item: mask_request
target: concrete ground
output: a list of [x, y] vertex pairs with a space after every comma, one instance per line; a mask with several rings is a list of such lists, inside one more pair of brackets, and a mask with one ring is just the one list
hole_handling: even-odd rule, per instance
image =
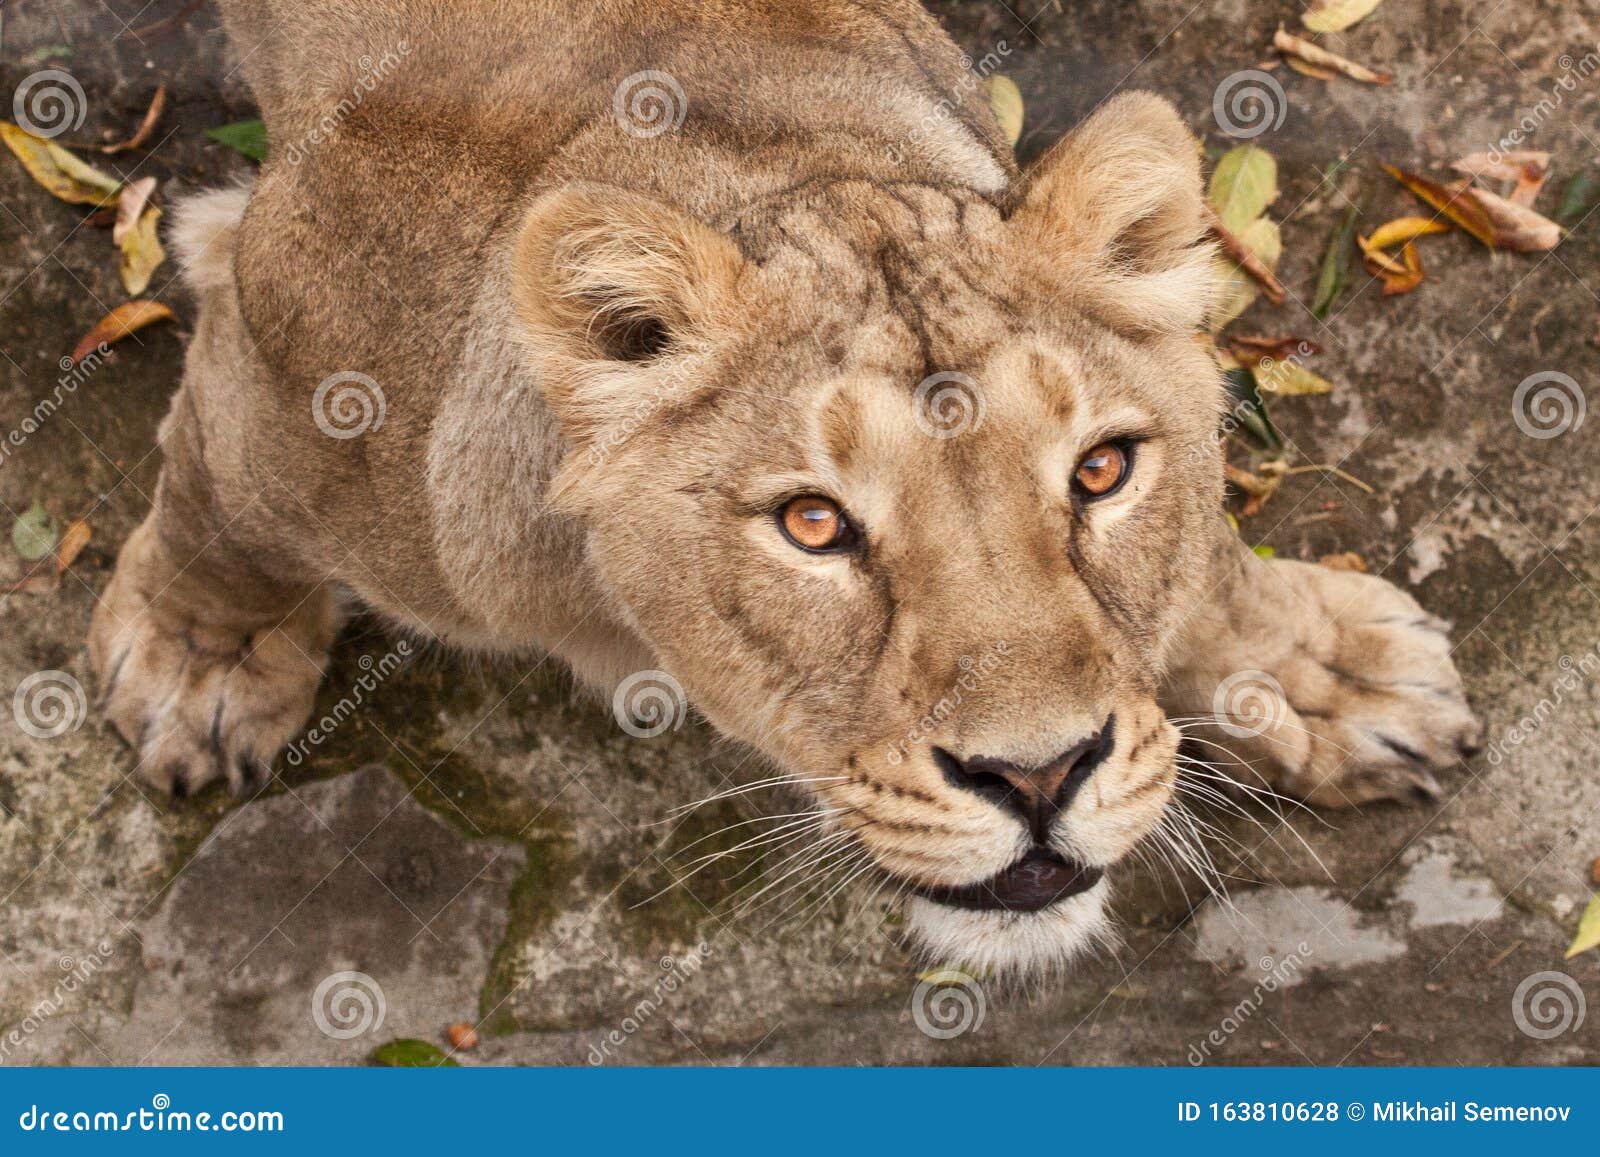
[[[920, 982], [888, 912], [850, 891], [773, 921], [782, 905], [738, 915], [739, 887], [772, 876], [773, 863], [739, 858], [658, 897], [692, 842], [761, 813], [734, 799], [663, 824], [672, 807], [765, 774], [693, 723], [655, 739], [633, 739], [543, 661], [491, 667], [431, 653], [409, 659], [263, 796], [242, 804], [217, 791], [169, 806], [126, 777], [134, 760], [92, 709], [61, 736], [38, 738], [0, 715], [0, 1064], [355, 1063], [394, 1037], [442, 1041], [450, 1022], [477, 1023], [483, 1042], [462, 1063], [1600, 1064], [1599, 954], [1563, 961], [1600, 852], [1600, 692], [1592, 681], [1600, 632], [1600, 418], [1532, 438], [1512, 418], [1515, 387], [1539, 371], [1567, 374], [1580, 391], [1600, 387], [1600, 216], [1547, 256], [1491, 254], [1459, 234], [1428, 241], [1429, 281], [1414, 295], [1385, 301], [1363, 273], [1324, 325], [1305, 309], [1327, 239], [1347, 203], [1360, 205], [1365, 228], [1411, 208], [1379, 163], [1433, 172], [1532, 123], [1530, 143], [1556, 156], [1549, 212], [1564, 181], [1600, 155], [1600, 77], [1582, 64], [1600, 33], [1581, 0], [1394, 0], [1332, 44], [1396, 76], [1386, 89], [1271, 71], [1285, 95], [1283, 123], [1255, 139], [1281, 161], [1286, 307], [1256, 306], [1239, 329], [1314, 337], [1334, 394], [1274, 405], [1303, 462], [1339, 462], [1376, 493], [1315, 473], [1296, 475], [1243, 533], [1295, 558], [1354, 550], [1456, 624], [1457, 653], [1491, 748], [1451, 777], [1442, 802], [1343, 814], [1216, 816], [1234, 906], [1209, 899], [1195, 881], [1135, 868], [1119, 881], [1124, 944], [1038, 992]], [[95, 537], [55, 594], [0, 597], [0, 691], [43, 671], [66, 673], [91, 691], [82, 638], [117, 547], [145, 512], [159, 466], [153, 434], [180, 374], [183, 323], [130, 339], [2, 462], [0, 496], [9, 518], [39, 498], [60, 521], [87, 516]], [[976, 58], [998, 46], [1027, 101], [1026, 160], [1117, 86], [1168, 93], [1215, 150], [1232, 144], [1212, 114], [1219, 84], [1262, 61], [1274, 27], [1298, 20], [1294, 0], [978, 1], [933, 6]], [[135, 126], [160, 78], [174, 96], [152, 148], [100, 162], [127, 175], [157, 175], [164, 202], [248, 167], [202, 130], [253, 114], [209, 9], [144, 37], [111, 37], [179, 10], [178, 0], [22, 0], [5, 6], [0, 92], [45, 67], [69, 70], [88, 96], [81, 142]], [[122, 291], [106, 233], [32, 184], [9, 156], [0, 156], [0, 422], [12, 430], [58, 385], [60, 359]], [[344, 634], [318, 711], [331, 711], [397, 644], [361, 619]], [[193, 310], [167, 265], [153, 287], [189, 323]], [[0, 581], [23, 569], [1, 545]]]

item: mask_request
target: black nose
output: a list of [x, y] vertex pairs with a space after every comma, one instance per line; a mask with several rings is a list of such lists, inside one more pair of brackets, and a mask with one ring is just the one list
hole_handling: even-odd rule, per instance
[[999, 807], [1021, 817], [1038, 843], [1047, 843], [1051, 826], [1059, 815], [1067, 809], [1078, 790], [1114, 748], [1114, 716], [1108, 716], [1101, 729], [1040, 766], [1024, 767], [1009, 761], [980, 756], [960, 759], [945, 749], [936, 747], [932, 753], [949, 784], [979, 794]]

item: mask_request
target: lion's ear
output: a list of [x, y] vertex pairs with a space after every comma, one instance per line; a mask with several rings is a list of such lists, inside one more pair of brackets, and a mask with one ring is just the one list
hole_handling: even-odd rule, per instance
[[1138, 326], [1169, 331], [1198, 328], [1211, 308], [1220, 289], [1209, 246], [1202, 244], [1206, 231], [1205, 203], [1197, 141], [1170, 103], [1149, 93], [1128, 93], [1111, 100], [1049, 151], [1031, 174], [1012, 217], [1017, 227], [1029, 230], [1044, 253], [1093, 263], [1116, 284], [1100, 300]]
[[566, 364], [546, 379], [546, 392], [562, 417], [578, 427], [605, 420], [604, 410], [629, 403], [631, 372], [674, 356], [703, 350], [718, 331], [731, 324], [745, 260], [732, 240], [675, 207], [648, 197], [605, 186], [573, 185], [544, 196], [530, 208], [518, 237], [512, 289], [514, 303], [534, 350], [543, 358]]

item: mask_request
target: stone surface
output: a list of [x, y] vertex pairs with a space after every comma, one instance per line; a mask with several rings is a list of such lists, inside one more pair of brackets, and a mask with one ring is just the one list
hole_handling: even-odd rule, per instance
[[[1529, 437], [1513, 416], [1513, 392], [1530, 374], [1561, 371], [1591, 395], [1599, 382], [1600, 229], [1590, 216], [1553, 255], [1490, 254], [1458, 234], [1425, 241], [1429, 281], [1412, 296], [1386, 300], [1362, 273], [1324, 323], [1305, 310], [1326, 242], [1346, 204], [1361, 206], [1363, 229], [1413, 209], [1379, 162], [1444, 174], [1451, 159], [1523, 133], [1557, 158], [1541, 208], [1600, 150], [1600, 79], [1565, 67], [1597, 48], [1593, 17], [1572, 0], [1393, 0], [1331, 45], [1397, 76], [1386, 89], [1271, 72], [1284, 93], [1282, 125], [1252, 139], [1280, 158], [1286, 307], [1255, 306], [1240, 331], [1314, 337], [1335, 394], [1273, 405], [1301, 463], [1337, 463], [1375, 493], [1317, 471], [1296, 475], [1243, 533], [1293, 558], [1353, 550], [1456, 624], [1457, 655], [1488, 728], [1489, 750], [1450, 779], [1440, 803], [1333, 816], [1252, 809], [1252, 820], [1211, 816], [1242, 933], [1194, 880], [1132, 869], [1117, 880], [1125, 943], [1044, 991], [935, 991], [896, 941], [893, 915], [867, 894], [769, 890], [783, 859], [739, 853], [668, 889], [698, 854], [728, 850], [767, 825], [720, 829], [796, 808], [766, 788], [671, 819], [673, 808], [770, 774], [693, 723], [654, 740], [632, 740], [548, 663], [416, 657], [262, 798], [240, 804], [216, 792], [170, 807], [129, 780], [133, 759], [91, 710], [64, 734], [44, 740], [0, 720], [0, 1063], [219, 1060], [353, 1063], [391, 1034], [439, 1039], [452, 1020], [481, 1022], [484, 1042], [464, 1063], [1600, 1063], [1600, 1015], [1548, 1042], [1519, 1031], [1512, 998], [1525, 976], [1554, 969], [1600, 999], [1600, 956], [1562, 960], [1600, 843], [1599, 696], [1600, 468], [1595, 417], [1551, 438]], [[47, 197], [0, 154], [0, 512], [16, 514], [38, 497], [60, 519], [87, 516], [96, 537], [53, 596], [0, 596], [0, 693], [45, 670], [90, 697], [81, 639], [113, 554], [147, 507], [159, 466], [153, 434], [180, 372], [185, 325], [147, 329], [65, 393], [58, 360], [122, 293], [107, 233]], [[1254, 67], [1294, 4], [1245, 0], [1031, 0], [1026, 8], [976, 0], [933, 7], [975, 59], [999, 48], [1027, 103], [1021, 157], [1030, 161], [1116, 87], [1147, 87], [1171, 96], [1215, 154], [1236, 142], [1217, 127], [1214, 98], [1231, 73]], [[161, 77], [173, 91], [156, 149], [102, 160], [123, 174], [157, 176], [164, 202], [249, 168], [202, 130], [253, 114], [208, 8], [165, 33], [112, 39], [114, 13], [132, 19], [141, 3], [64, 1], [7, 7], [0, 95], [38, 68], [67, 66], [88, 94], [83, 141], [132, 129]], [[311, 998], [327, 976], [355, 970], [374, 978], [387, 1001], [383, 1025], [345, 1040], [317, 1028]], [[394, 640], [361, 619], [342, 638], [320, 709], [329, 710]], [[1333, 929], [1294, 983], [1270, 984], [1259, 957]], [[190, 323], [193, 309], [165, 266], [152, 287]], [[17, 441], [40, 400], [60, 393], [60, 407]], [[21, 573], [10, 549], [0, 550], [0, 583]]]

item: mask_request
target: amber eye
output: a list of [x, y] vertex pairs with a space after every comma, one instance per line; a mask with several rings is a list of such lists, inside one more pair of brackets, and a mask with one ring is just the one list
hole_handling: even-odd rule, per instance
[[807, 551], [820, 552], [840, 550], [851, 545], [854, 539], [854, 532], [849, 521], [839, 506], [828, 498], [817, 496], [802, 496], [789, 500], [779, 512], [778, 521], [784, 533], [793, 544]]
[[1123, 444], [1109, 442], [1096, 445], [1080, 461], [1074, 474], [1074, 486], [1082, 498], [1090, 500], [1107, 497], [1118, 489], [1131, 471], [1131, 457], [1128, 448]]

